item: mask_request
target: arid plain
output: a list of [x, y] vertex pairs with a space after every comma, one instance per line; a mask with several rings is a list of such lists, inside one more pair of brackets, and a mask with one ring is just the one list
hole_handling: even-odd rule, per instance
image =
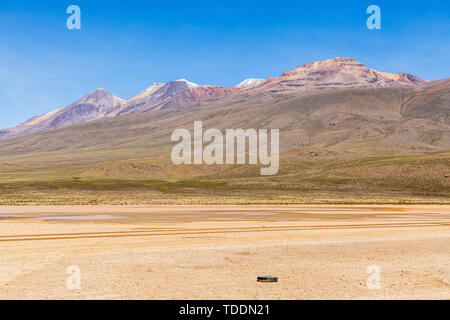
[[[383, 206], [366, 205], [352, 206], [334, 206], [312, 205], [280, 206], [56, 206], [0, 207], [0, 299], [342, 299], [450, 299], [450, 205]], [[368, 266], [378, 266], [380, 270], [380, 289], [368, 290], [367, 281], [372, 274], [367, 272]], [[78, 266], [80, 271], [80, 289], [69, 289], [66, 280], [72, 276], [66, 270], [71, 266]], [[278, 283], [257, 283], [257, 275], [273, 275], [279, 278]]]

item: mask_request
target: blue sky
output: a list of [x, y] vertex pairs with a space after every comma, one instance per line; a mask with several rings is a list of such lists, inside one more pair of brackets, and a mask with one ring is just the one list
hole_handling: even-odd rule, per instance
[[[276, 76], [301, 64], [338, 56], [354, 57], [369, 67], [388, 72], [408, 72], [430, 80], [450, 77], [450, 1], [437, 0], [417, 1], [393, 0], [385, 1], [283, 1], [266, 1], [262, 0], [232, 1], [199, 0], [195, 1], [87, 1], [75, 0], [41, 1], [1, 0], [0, 8], [0, 128], [14, 126], [32, 116], [45, 113], [59, 107], [63, 107], [100, 86], [125, 99], [132, 97], [153, 83], [185, 78], [196, 83], [232, 86], [247, 78]], [[66, 7], [76, 3], [81, 9], [82, 30], [67, 30], [66, 25]], [[372, 4], [380, 5], [382, 17], [382, 30], [368, 30], [366, 8]]]

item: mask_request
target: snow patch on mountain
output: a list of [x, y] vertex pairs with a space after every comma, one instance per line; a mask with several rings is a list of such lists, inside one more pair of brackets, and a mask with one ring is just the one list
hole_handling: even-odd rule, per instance
[[237, 85], [236, 84], [236, 88], [241, 88], [241, 89], [254, 87], [260, 84], [266, 80], [264, 79], [255, 78], [251, 78], [243, 81]]

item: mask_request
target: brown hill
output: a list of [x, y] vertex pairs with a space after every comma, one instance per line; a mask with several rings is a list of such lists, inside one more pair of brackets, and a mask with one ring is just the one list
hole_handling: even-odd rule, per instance
[[113, 95], [105, 89], [100, 88], [86, 95], [63, 109], [57, 109], [42, 116], [33, 117], [25, 122], [16, 127], [4, 130], [0, 130], [0, 138], [9, 138], [53, 128], [68, 126], [76, 124], [104, 118], [112, 116], [115, 111], [119, 110], [121, 106], [125, 101]]
[[[326, 90], [314, 90], [308, 93], [287, 90], [282, 92], [263, 91], [258, 87], [223, 96], [195, 102], [179, 108], [170, 107], [150, 110], [146, 112], [102, 119], [0, 141], [0, 202], [7, 204], [130, 203], [237, 203], [293, 203], [306, 202], [373, 203], [448, 202], [450, 195], [450, 126], [448, 122], [450, 110], [450, 79], [420, 85]], [[186, 128], [192, 131], [195, 120], [203, 120], [203, 128], [280, 128], [280, 170], [277, 176], [260, 177], [258, 166], [206, 165], [175, 166], [170, 160], [171, 134], [175, 128]]]
[[62, 109], [57, 109], [45, 115], [33, 117], [16, 127], [8, 129], [0, 130], [0, 139], [6, 139], [54, 128], [70, 126], [75, 124], [130, 114], [145, 112], [154, 109], [162, 109], [172, 107], [176, 107], [211, 98], [218, 97], [239, 91], [239, 88], [230, 87], [198, 86], [186, 80], [178, 80], [163, 84], [154, 84], [136, 96], [127, 101], [119, 98], [113, 95], [104, 89], [98, 89], [90, 93], [66, 107]]
[[65, 108], [56, 110], [43, 116], [34, 117], [17, 127], [0, 131], [0, 139], [6, 139], [47, 129], [61, 127], [106, 118], [146, 112], [150, 110], [163, 109], [184, 106], [203, 100], [225, 96], [242, 90], [247, 92], [240, 96], [241, 101], [249, 103], [253, 101], [268, 102], [266, 95], [276, 93], [283, 95], [291, 93], [296, 94], [340, 89], [409, 86], [417, 86], [427, 82], [413, 75], [403, 73], [393, 74], [385, 72], [379, 72], [368, 68], [353, 58], [338, 58], [340, 57], [306, 64], [284, 73], [280, 77], [265, 79], [247, 79], [235, 87], [200, 86], [186, 80], [182, 79], [166, 83], [155, 83], [136, 96], [126, 101], [114, 96], [102, 88], [89, 94]]
[[406, 85], [418, 85], [428, 82], [410, 74], [403, 73], [393, 74], [385, 72], [381, 72], [368, 68], [353, 58], [336, 57], [336, 58], [304, 64], [284, 73], [279, 77], [271, 78], [267, 79], [263, 84], [259, 86], [260, 90], [270, 90], [274, 92], [287, 91], [303, 91], [307, 92], [339, 89], [344, 88], [361, 88], [388, 87]]
[[450, 84], [448, 80], [426, 83], [418, 87], [406, 86], [379, 88], [345, 89], [313, 92], [309, 94], [300, 93], [296, 94], [262, 93], [258, 90], [249, 90], [226, 96], [199, 101], [182, 108], [170, 108], [154, 109], [144, 113], [111, 118], [43, 132], [0, 142], [0, 154], [4, 155], [55, 152], [62, 155], [73, 152], [106, 150], [112, 158], [126, 148], [143, 149], [146, 155], [152, 152], [154, 156], [167, 155], [170, 147], [170, 133], [177, 128], [187, 128], [192, 130], [194, 120], [203, 120], [204, 127], [223, 129], [228, 128], [279, 128], [281, 133], [281, 146], [284, 150], [301, 146], [353, 151], [390, 151], [413, 150], [432, 151], [450, 147], [448, 117]]
[[207, 99], [223, 96], [240, 90], [239, 88], [227, 87], [203, 86], [198, 86], [184, 79], [162, 84], [155, 84], [151, 86], [137, 96], [127, 101], [117, 114], [117, 116], [146, 112], [150, 110], [163, 109], [171, 107], [176, 107]]

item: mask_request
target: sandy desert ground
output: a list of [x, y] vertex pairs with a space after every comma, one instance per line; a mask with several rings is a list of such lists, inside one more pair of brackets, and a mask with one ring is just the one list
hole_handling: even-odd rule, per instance
[[[0, 299], [450, 299], [450, 206], [303, 206], [122, 206], [0, 207]], [[371, 274], [366, 272], [369, 266], [378, 266], [380, 270], [380, 289], [368, 289], [366, 283]], [[279, 278], [278, 283], [257, 283], [257, 275], [273, 275]], [[80, 290], [70, 287], [76, 275], [67, 272], [80, 269]]]

